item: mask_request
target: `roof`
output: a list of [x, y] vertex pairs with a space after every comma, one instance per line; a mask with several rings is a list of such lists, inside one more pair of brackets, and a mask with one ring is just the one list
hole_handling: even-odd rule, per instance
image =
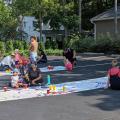
[[[112, 8], [96, 16], [91, 19], [91, 22], [101, 21], [106, 20], [114, 19], [115, 14], [114, 9], [115, 8]], [[117, 13], [118, 16], [118, 20], [120, 17], [120, 6], [118, 6], [118, 15]]]

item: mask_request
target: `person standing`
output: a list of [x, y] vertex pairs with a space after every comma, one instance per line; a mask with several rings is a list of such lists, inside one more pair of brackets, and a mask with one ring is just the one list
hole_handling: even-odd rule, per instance
[[33, 36], [31, 36], [30, 46], [29, 51], [30, 49], [30, 57], [31, 63], [36, 63], [37, 59], [37, 57], [38, 45], [37, 38]]

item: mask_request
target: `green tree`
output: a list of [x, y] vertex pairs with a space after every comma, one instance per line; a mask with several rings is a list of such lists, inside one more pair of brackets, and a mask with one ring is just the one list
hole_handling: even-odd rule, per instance
[[[93, 28], [93, 24], [91, 24], [90, 19], [95, 16], [103, 12], [112, 7], [113, 7], [114, 3], [114, 0], [82, 0], [82, 29], [87, 30], [91, 30]], [[79, 4], [77, 3], [76, 3], [77, 5]], [[78, 6], [77, 7], [78, 9]]]
[[61, 25], [63, 25], [65, 29], [65, 36], [66, 40], [68, 36], [72, 31], [72, 33], [76, 31], [77, 29], [78, 31], [79, 18], [80, 17], [76, 14], [74, 1], [72, 0], [66, 1], [68, 0], [57, 0], [56, 3], [55, 3], [52, 11], [49, 11], [49, 14], [44, 18], [45, 22], [46, 20], [50, 20], [50, 25], [53, 30], [59, 30]]
[[0, 38], [3, 39], [11, 39], [15, 38], [16, 34], [17, 20], [16, 19], [12, 14], [12, 10], [9, 6], [5, 6], [4, 2], [1, 0], [0, 3]]
[[37, 22], [36, 26], [36, 30], [40, 31], [40, 40], [42, 40], [42, 25], [43, 19], [47, 14], [47, 12], [51, 9], [52, 5], [54, 2], [54, 0], [22, 0], [24, 1], [18, 0], [14, 0], [13, 5], [14, 11], [17, 17], [18, 15], [18, 18], [21, 14], [22, 16], [29, 15], [34, 15], [38, 21]]

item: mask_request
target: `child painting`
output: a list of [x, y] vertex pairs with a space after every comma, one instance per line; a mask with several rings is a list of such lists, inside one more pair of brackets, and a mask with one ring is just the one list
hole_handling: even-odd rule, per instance
[[65, 67], [68, 71], [72, 71], [73, 67], [72, 63], [67, 59], [64, 60]]
[[16, 88], [23, 87], [24, 85], [20, 79], [19, 74], [19, 70], [18, 69], [14, 69], [13, 74], [13, 76], [11, 76], [11, 87]]

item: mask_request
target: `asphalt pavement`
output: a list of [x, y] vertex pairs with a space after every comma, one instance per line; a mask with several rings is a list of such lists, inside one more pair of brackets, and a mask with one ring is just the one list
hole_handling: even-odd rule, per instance
[[[0, 102], [0, 120], [120, 120], [120, 115], [119, 117], [120, 109], [120, 93], [119, 91], [115, 91], [102, 89], [97, 89], [99, 90], [86, 91], [67, 95], [57, 96], [44, 97], [40, 98], [36, 98], [21, 100], [5, 102]], [[51, 75], [52, 79], [52, 83], [59, 84], [57, 83], [76, 81], [80, 80], [84, 80], [93, 78], [97, 78], [105, 76], [107, 74], [107, 70], [111, 67], [111, 60], [115, 57], [100, 55], [102, 56], [83, 56], [83, 55], [78, 57], [77, 65], [72, 72], [65, 71], [53, 72], [49, 73]], [[60, 57], [52, 57], [48, 58], [50, 59], [47, 65], [63, 65], [62, 58]], [[2, 77], [1, 76], [0, 81], [1, 86], [7, 82], [9, 77]], [[43, 75], [45, 81], [48, 74], [48, 73], [44, 73]], [[39, 67], [44, 67], [45, 65], [41, 64], [43, 65], [39, 65]]]

